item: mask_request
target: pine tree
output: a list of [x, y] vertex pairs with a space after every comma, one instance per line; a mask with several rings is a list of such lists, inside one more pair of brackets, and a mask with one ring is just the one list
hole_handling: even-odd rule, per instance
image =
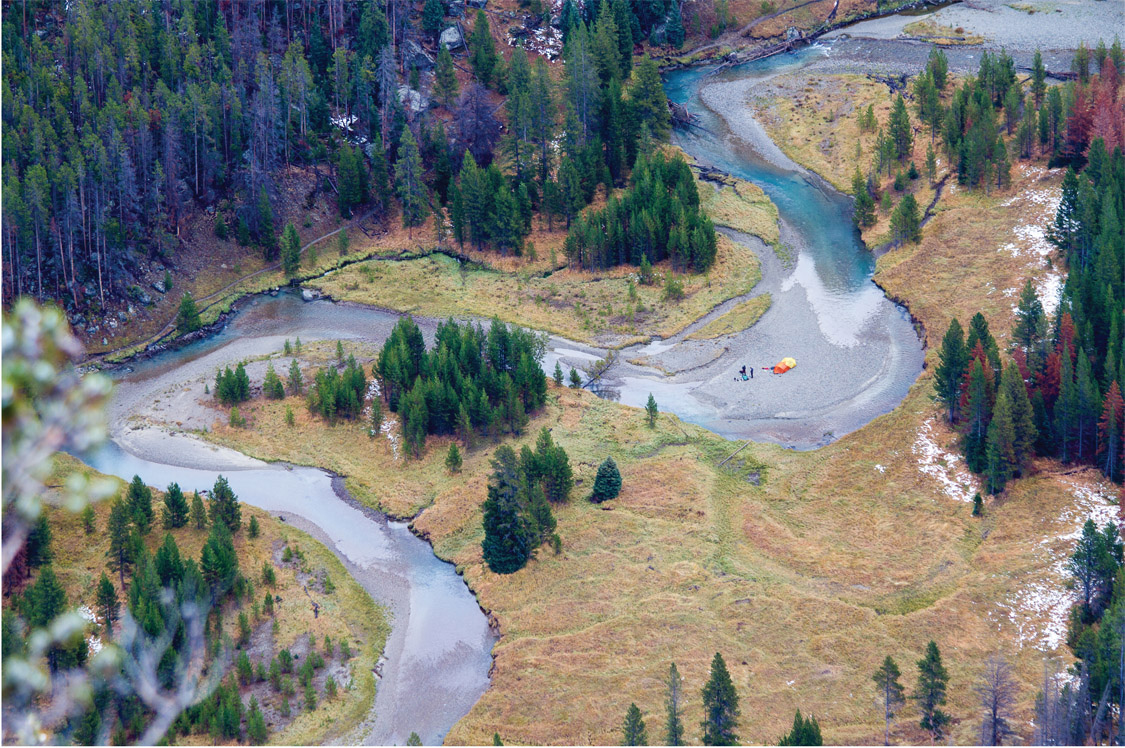
[[422, 28], [432, 39], [436, 40], [440, 32], [444, 19], [444, 8], [441, 0], [426, 0], [422, 14]]
[[706, 745], [721, 746], [730, 746], [737, 745], [738, 737], [735, 731], [737, 727], [739, 714], [739, 699], [733, 683], [721, 654], [716, 652], [711, 664], [710, 677], [702, 692], [705, 719], [700, 723], [703, 730], [702, 743]]
[[169, 486], [164, 498], [163, 525], [165, 529], [173, 529], [186, 526], [189, 516], [189, 507], [185, 496], [177, 483], [173, 482]]
[[621, 478], [620, 473], [612, 457], [608, 457], [600, 464], [596, 474], [591, 499], [595, 503], [600, 503], [617, 497], [621, 487]]
[[891, 217], [891, 231], [896, 242], [900, 243], [906, 241], [917, 243], [921, 238], [921, 232], [920, 219], [918, 213], [918, 206], [913, 194], [907, 193], [895, 209]]
[[268, 365], [266, 374], [264, 378], [262, 387], [263, 393], [268, 399], [279, 400], [284, 398], [285, 394], [284, 386], [272, 363]]
[[987, 465], [986, 449], [987, 431], [991, 415], [990, 392], [983, 364], [979, 359], [975, 359], [971, 366], [964, 398], [963, 415], [964, 419], [962, 427], [964, 436], [963, 449], [969, 469], [978, 473], [982, 472]]
[[931, 733], [932, 739], [935, 743], [943, 739], [949, 718], [939, 707], [945, 704], [948, 673], [942, 664], [940, 652], [935, 642], [931, 640], [928, 644], [924, 658], [918, 661], [917, 665], [919, 670], [918, 683], [913, 698], [917, 700], [922, 714], [920, 726]]
[[937, 395], [946, 406], [948, 421], [953, 424], [958, 415], [962, 381], [969, 362], [969, 354], [965, 348], [962, 329], [958, 320], [953, 318], [944, 336], [939, 354], [939, 362], [934, 371], [935, 389]]
[[238, 500], [224, 477], [219, 475], [213, 487], [210, 499], [210, 506], [209, 517], [212, 525], [223, 523], [232, 534], [241, 529], [241, 511]]
[[1019, 366], [1011, 362], [1003, 371], [1001, 377], [1001, 391], [1007, 395], [1012, 429], [1012, 455], [1014, 460], [1013, 469], [1015, 475], [1022, 475], [1027, 470], [1034, 455], [1034, 450], [1038, 435], [1032, 405]]
[[1112, 480], [1118, 480], [1122, 472], [1122, 437], [1125, 426], [1125, 401], [1122, 397], [1117, 380], [1111, 383], [1103, 402], [1102, 416], [1099, 421], [1099, 438], [1098, 447], [1099, 465], [1106, 476]]
[[199, 313], [194, 300], [190, 292], [185, 292], [181, 299], [176, 322], [177, 328], [181, 334], [193, 332], [201, 328], [202, 324]]
[[778, 744], [780, 746], [823, 746], [823, 741], [819, 725], [814, 715], [804, 719], [799, 709], [795, 713], [793, 725], [790, 732], [781, 738]]
[[129, 508], [131, 519], [140, 534], [143, 535], [149, 532], [155, 515], [152, 505], [152, 493], [139, 476], [135, 474], [126, 492], [126, 501]]
[[257, 206], [258, 239], [263, 249], [265, 261], [272, 261], [276, 258], [277, 248], [277, 241], [275, 229], [273, 223], [273, 210], [266, 190], [263, 186], [259, 192]]
[[651, 392], [645, 407], [649, 428], [655, 428], [657, 416], [658, 416], [658, 406]]
[[903, 97], [900, 93], [894, 101], [888, 127], [888, 134], [893, 146], [893, 156], [902, 162], [912, 153], [913, 139], [913, 133], [908, 114]]
[[498, 57], [487, 17], [483, 10], [478, 9], [469, 42], [470, 59], [473, 71], [483, 86], [489, 86], [496, 68]]
[[519, 570], [526, 564], [531, 554], [531, 544], [530, 529], [520, 506], [520, 478], [516, 455], [509, 446], [504, 445], [497, 449], [492, 462], [493, 469], [488, 488], [488, 496], [482, 507], [485, 536], [482, 545], [484, 560], [494, 573], [509, 574]]
[[685, 37], [685, 30], [683, 25], [681, 12], [678, 1], [673, 0], [670, 11], [666, 29], [666, 34], [665, 38], [668, 44], [675, 49], [680, 49], [684, 43]]
[[874, 225], [876, 221], [874, 200], [867, 188], [866, 181], [857, 165], [852, 182], [852, 192], [855, 200], [853, 216], [856, 225], [861, 228]]
[[670, 116], [666, 96], [655, 61], [645, 55], [639, 62], [633, 72], [628, 91], [629, 99], [637, 127], [647, 125], [653, 138], [663, 140], [667, 138], [670, 130]]
[[303, 381], [301, 371], [297, 360], [294, 358], [291, 362], [289, 370], [288, 381], [289, 390], [291, 395], [301, 395], [303, 388]]
[[643, 746], [648, 745], [648, 740], [646, 728], [641, 712], [635, 703], [631, 703], [628, 709], [622, 726], [623, 738], [622, 745], [627, 746]]
[[1046, 83], [1046, 71], [1040, 50], [1036, 49], [1033, 59], [1031, 89], [1037, 110], [1042, 105], [1047, 88]]
[[421, 224], [427, 215], [428, 197], [423, 177], [423, 166], [417, 144], [409, 128], [404, 128], [399, 147], [399, 159], [395, 166], [395, 171], [398, 193], [402, 206], [402, 216], [403, 224], [410, 229]]
[[40, 629], [48, 627], [57, 616], [64, 612], [67, 606], [67, 596], [51, 565], [47, 565], [42, 568], [37, 579], [26, 591], [27, 623], [33, 629]]
[[901, 675], [899, 668], [889, 654], [880, 667], [872, 677], [877, 687], [878, 697], [884, 704], [885, 734], [885, 740], [884, 745], [889, 745], [889, 733], [890, 725], [900, 707], [905, 703], [903, 687], [899, 679]]
[[287, 275], [292, 276], [298, 271], [300, 263], [300, 251], [301, 245], [300, 238], [293, 223], [289, 222], [284, 229], [281, 240], [281, 261], [283, 272]]
[[120, 606], [116, 589], [105, 573], [103, 572], [97, 585], [96, 598], [96, 606], [104, 622], [107, 639], [112, 639], [113, 623], [117, 620]]
[[455, 442], [451, 442], [447, 454], [445, 461], [445, 465], [448, 472], [452, 474], [460, 472], [462, 465], [462, 458], [459, 450]]
[[570, 370], [569, 379], [569, 385], [571, 389], [579, 389], [582, 385], [582, 380], [576, 369], [572, 367]]
[[563, 374], [561, 364], [557, 359], [553, 375], [553, 380], [556, 386], [561, 387], [563, 384]]
[[207, 525], [207, 514], [202, 499], [198, 491], [194, 491], [191, 507], [191, 523], [195, 529], [200, 530], [205, 529]]
[[1012, 421], [1011, 405], [1006, 390], [1001, 390], [997, 397], [987, 435], [986, 455], [987, 459], [987, 487], [990, 494], [997, 494], [1003, 491], [1007, 482], [1014, 476], [1016, 465], [1015, 442], [1015, 433]]
[[456, 101], [459, 91], [459, 86], [453, 61], [450, 51], [445, 45], [440, 45], [439, 53], [437, 58], [433, 88], [435, 96], [442, 105], [448, 108]]
[[251, 539], [256, 539], [260, 534], [260, 526], [256, 516], [251, 516], [251, 518], [248, 527], [248, 537]]
[[133, 561], [133, 545], [131, 536], [132, 520], [130, 509], [124, 501], [117, 499], [112, 506], [107, 525], [107, 532], [110, 542], [110, 547], [108, 552], [111, 568], [116, 567], [119, 572], [121, 588], [125, 588], [125, 574]]
[[669, 673], [666, 681], [667, 691], [665, 699], [666, 718], [665, 723], [665, 744], [671, 746], [679, 746], [684, 745], [684, 726], [681, 718], [682, 704], [682, 680], [674, 662], [669, 667]]

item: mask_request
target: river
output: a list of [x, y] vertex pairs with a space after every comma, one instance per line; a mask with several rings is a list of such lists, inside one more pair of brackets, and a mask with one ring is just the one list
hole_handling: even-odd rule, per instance
[[[227, 326], [214, 336], [117, 370], [117, 387], [110, 405], [111, 445], [87, 460], [97, 469], [127, 479], [138, 473], [149, 485], [164, 486], [175, 480], [186, 490], [209, 488], [222, 471], [240, 499], [309, 532], [332, 549], [359, 583], [390, 612], [392, 627], [372, 717], [352, 739], [374, 744], [404, 743], [413, 730], [428, 744], [438, 743], [486, 690], [495, 637], [475, 599], [451, 565], [442, 561], [403, 524], [349, 502], [331, 475], [318, 469], [263, 463], [148, 421], [156, 409], [183, 429], [206, 427], [214, 414], [197, 405], [215, 369], [246, 358], [278, 351], [286, 338], [384, 340], [398, 317], [392, 312], [326, 301], [304, 302], [293, 292], [259, 296], [246, 300]], [[670, 377], [648, 367], [622, 363], [612, 379], [623, 402], [640, 407], [653, 391], [662, 408], [725, 436], [773, 441], [796, 448], [814, 447], [862, 425], [897, 406], [921, 370], [922, 347], [904, 310], [887, 300], [871, 280], [875, 261], [851, 229], [848, 200], [797, 168], [762, 159], [699, 101], [702, 86], [733, 84], [802, 63], [814, 51], [765, 61], [706, 80], [702, 70], [676, 72], [666, 78], [669, 97], [695, 110], [712, 134], [677, 135], [677, 143], [696, 158], [760, 185], [780, 208], [783, 239], [793, 247], [793, 263], [782, 264], [765, 245], [755, 247], [763, 263], [763, 281], [754, 292], [771, 291], [774, 305], [753, 328], [727, 339], [716, 357], [713, 341], [685, 341], [684, 334], [623, 351], [621, 361], [641, 355], [669, 364], [701, 357], [707, 362]], [[551, 371], [555, 360], [588, 362], [605, 352], [554, 337], [543, 365]], [[761, 374], [751, 382], [732, 382], [739, 365], [768, 365], [786, 354], [798, 358], [798, 368], [784, 376]], [[418, 319], [428, 341], [432, 339], [435, 320]]]

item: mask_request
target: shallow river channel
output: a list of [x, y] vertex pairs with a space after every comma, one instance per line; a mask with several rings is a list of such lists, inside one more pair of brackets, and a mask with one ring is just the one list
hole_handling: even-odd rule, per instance
[[[279, 351], [285, 338], [384, 340], [398, 316], [394, 313], [326, 301], [303, 302], [292, 292], [249, 299], [221, 332], [207, 339], [120, 370], [111, 409], [111, 445], [87, 459], [99, 470], [127, 479], [138, 473], [148, 484], [162, 487], [175, 480], [186, 490], [209, 488], [221, 471], [242, 501], [264, 509], [309, 533], [332, 549], [351, 573], [390, 614], [392, 626], [372, 716], [355, 734], [341, 738], [376, 744], [403, 744], [414, 730], [429, 744], [438, 743], [488, 687], [494, 635], [475, 599], [451, 565], [441, 561], [406, 526], [348, 501], [340, 480], [319, 469], [264, 463], [205, 443], [184, 432], [172, 433], [146, 420], [155, 403], [190, 414], [216, 369], [248, 357]], [[783, 264], [762, 244], [763, 280], [754, 292], [771, 291], [774, 305], [753, 328], [726, 339], [718, 355], [681, 335], [622, 352], [621, 361], [641, 356], [662, 364], [659, 369], [623, 363], [612, 376], [622, 402], [640, 406], [652, 391], [662, 408], [725, 436], [765, 440], [808, 449], [857, 428], [896, 406], [921, 371], [922, 347], [904, 310], [887, 300], [870, 279], [875, 262], [852, 231], [848, 201], [793, 165], [763, 159], [699, 98], [709, 86], [744, 86], [747, 80], [800, 64], [813, 50], [727, 71], [711, 79], [699, 70], [672, 73], [665, 83], [671, 98], [693, 109], [710, 132], [676, 136], [679, 144], [700, 161], [761, 185], [778, 206], [793, 261]], [[557, 359], [580, 364], [604, 355], [604, 351], [553, 337], [544, 365], [549, 372]], [[797, 369], [777, 378], [763, 372], [750, 383], [732, 381], [739, 367], [771, 364], [785, 355], [798, 358]], [[699, 367], [667, 363], [684, 355], [705, 361]], [[429, 341], [436, 322], [418, 319]]]

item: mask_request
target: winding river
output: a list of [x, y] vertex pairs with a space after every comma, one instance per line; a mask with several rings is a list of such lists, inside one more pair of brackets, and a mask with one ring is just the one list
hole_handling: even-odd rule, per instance
[[[398, 317], [391, 312], [325, 301], [304, 302], [293, 292], [249, 298], [221, 333], [120, 370], [110, 413], [112, 444], [89, 460], [94, 467], [126, 479], [137, 473], [152, 486], [176, 481], [185, 489], [209, 488], [222, 471], [241, 500], [261, 508], [308, 532], [332, 549], [362, 586], [390, 612], [392, 627], [371, 719], [343, 740], [382, 744], [404, 743], [413, 730], [428, 744], [438, 743], [487, 688], [494, 635], [475, 599], [451, 565], [441, 561], [404, 525], [349, 502], [338, 479], [318, 469], [264, 463], [200, 441], [183, 430], [207, 427], [213, 415], [197, 405], [216, 368], [280, 349], [285, 338], [383, 340]], [[621, 361], [645, 357], [653, 366], [622, 363], [611, 377], [623, 403], [640, 406], [653, 391], [662, 408], [728, 437], [756, 438], [799, 448], [814, 447], [857, 428], [899, 404], [921, 369], [922, 348], [905, 311], [888, 301], [871, 280], [874, 262], [851, 228], [848, 201], [777, 153], [756, 154], [723, 119], [705, 107], [700, 96], [739, 86], [795, 65], [817, 52], [808, 51], [734, 69], [709, 80], [700, 70], [672, 73], [665, 82], [670, 97], [693, 108], [713, 135], [677, 135], [679, 144], [697, 159], [761, 185], [780, 208], [783, 240], [792, 247], [792, 263], [782, 264], [770, 248], [748, 237], [733, 236], [755, 248], [763, 263], [763, 281], [753, 293], [771, 292], [774, 305], [753, 328], [718, 342], [685, 340], [686, 335], [739, 300], [730, 301], [676, 337], [623, 351]], [[582, 365], [605, 352], [554, 337], [543, 365], [550, 371], [557, 359]], [[783, 377], [761, 374], [750, 382], [733, 381], [740, 365], [765, 366], [788, 354], [798, 359], [798, 368]], [[434, 320], [418, 319], [428, 340], [433, 340]]]

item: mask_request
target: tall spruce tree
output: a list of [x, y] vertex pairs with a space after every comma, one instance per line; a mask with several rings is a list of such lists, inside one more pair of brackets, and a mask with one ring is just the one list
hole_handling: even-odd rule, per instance
[[445, 45], [440, 45], [435, 71], [433, 90], [436, 98], [442, 105], [448, 108], [456, 101], [459, 91], [459, 86], [451, 53]]
[[167, 529], [173, 529], [186, 526], [189, 516], [189, 506], [185, 496], [177, 483], [173, 482], [169, 485], [164, 497], [163, 526]]
[[1015, 475], [1017, 463], [1015, 448], [1015, 431], [1013, 426], [1011, 405], [1007, 391], [1002, 388], [997, 397], [987, 435], [986, 457], [987, 461], [987, 490], [992, 494], [997, 494], [1003, 491], [1007, 482]]
[[511, 574], [522, 568], [531, 556], [532, 544], [531, 532], [520, 503], [520, 478], [517, 457], [511, 448], [505, 445], [497, 449], [492, 461], [493, 471], [489, 481], [487, 497], [482, 507], [484, 532], [482, 547], [484, 559], [493, 572], [499, 574]]
[[627, 746], [643, 746], [648, 745], [648, 740], [646, 726], [641, 713], [635, 703], [631, 703], [627, 711], [622, 727], [623, 738], [622, 745]]
[[132, 517], [128, 505], [122, 500], [118, 499], [112, 505], [107, 525], [107, 532], [110, 543], [108, 554], [111, 568], [116, 568], [119, 573], [121, 589], [125, 589], [125, 574], [133, 562]]
[[470, 36], [469, 42], [470, 60], [474, 73], [483, 86], [489, 86], [493, 80], [493, 75], [498, 63], [498, 56], [492, 36], [488, 19], [484, 11], [478, 9], [475, 17], [473, 30]]
[[427, 215], [428, 197], [427, 191], [423, 178], [423, 165], [417, 144], [409, 128], [404, 128], [399, 147], [399, 159], [395, 166], [395, 171], [398, 193], [402, 206], [402, 215], [403, 225], [408, 227], [408, 235], [412, 237], [412, 228], [421, 224]]
[[120, 606], [116, 589], [105, 573], [103, 571], [96, 588], [96, 601], [97, 609], [102, 618], [107, 639], [112, 639], [113, 624], [118, 618]]
[[859, 227], [867, 227], [875, 224], [876, 220], [874, 199], [868, 190], [865, 178], [857, 165], [852, 182], [852, 191], [855, 202], [853, 212], [854, 223]]
[[286, 275], [292, 276], [298, 271], [300, 263], [300, 251], [301, 245], [300, 238], [293, 223], [289, 222], [284, 229], [281, 240], [281, 263], [283, 271]]
[[803, 717], [799, 709], [795, 713], [792, 729], [779, 740], [778, 746], [823, 746], [823, 740], [819, 725], [815, 716]]
[[703, 745], [722, 746], [737, 746], [738, 736], [735, 732], [740, 714], [738, 695], [721, 654], [716, 652], [711, 664], [710, 677], [703, 689], [702, 696], [704, 711], [704, 720], [700, 723], [703, 730], [702, 741]]
[[889, 745], [889, 734], [890, 726], [899, 708], [905, 703], [904, 690], [900, 680], [901, 672], [891, 656], [887, 655], [883, 663], [873, 676], [879, 699], [883, 704], [883, 715], [885, 723], [884, 745]]
[[947, 418], [951, 424], [958, 416], [962, 384], [969, 361], [969, 353], [965, 347], [962, 328], [958, 320], [953, 318], [943, 338], [939, 354], [939, 361], [934, 371], [935, 391], [939, 398], [946, 406]]
[[144, 536], [151, 528], [155, 515], [152, 505], [152, 493], [139, 476], [135, 474], [126, 492], [126, 501], [130, 511], [131, 519], [138, 532]]
[[913, 696], [918, 703], [921, 714], [920, 726], [930, 732], [933, 742], [939, 742], [943, 739], [950, 717], [939, 708], [946, 703], [946, 692], [949, 674], [943, 666], [939, 649], [933, 640], [928, 643], [925, 655], [917, 664], [919, 672], [917, 687]]
[[241, 510], [238, 500], [228, 482], [223, 476], [219, 475], [212, 489], [210, 500], [210, 520], [213, 525], [219, 523], [223, 523], [231, 534], [238, 532], [241, 527]]
[[893, 104], [888, 127], [888, 133], [893, 145], [893, 156], [901, 162], [907, 159], [912, 151], [913, 141], [913, 132], [903, 97], [900, 93]]
[[684, 727], [681, 716], [682, 708], [682, 694], [683, 682], [675, 663], [671, 663], [666, 681], [665, 708], [666, 712], [665, 727], [665, 744], [671, 746], [679, 746], [684, 745]]

